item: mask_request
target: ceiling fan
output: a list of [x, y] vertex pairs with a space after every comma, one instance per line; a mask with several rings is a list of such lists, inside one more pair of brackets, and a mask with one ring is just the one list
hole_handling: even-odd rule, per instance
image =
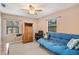
[[37, 14], [42, 11], [42, 9], [37, 8], [34, 6], [30, 4], [26, 7], [28, 7], [28, 9], [22, 9], [25, 10], [29, 13], [28, 14], [34, 15], [38, 15]]

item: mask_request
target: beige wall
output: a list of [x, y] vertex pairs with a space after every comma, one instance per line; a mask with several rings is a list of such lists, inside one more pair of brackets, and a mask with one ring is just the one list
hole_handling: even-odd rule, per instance
[[[6, 24], [7, 20], [10, 20], [19, 21], [19, 25], [20, 23], [19, 27], [20, 29], [19, 28], [20, 32], [20, 33], [24, 33], [23, 32], [22, 28], [23, 30], [23, 24], [26, 23], [33, 23], [33, 34], [36, 32], [37, 32], [37, 23], [36, 25], [37, 21], [37, 20], [29, 18], [18, 16], [6, 14], [2, 14], [2, 19], [3, 25], [2, 23], [3, 31], [2, 31], [3, 33], [2, 37], [3, 35], [3, 41], [2, 39], [3, 43], [10, 42], [15, 41], [13, 40], [17, 37], [15, 37], [15, 33], [13, 34], [6, 34]], [[34, 36], [35, 35], [33, 35], [33, 36]]]
[[48, 21], [45, 19], [39, 19], [37, 24], [38, 28], [37, 26], [38, 30], [43, 30], [45, 34], [47, 31], [48, 33]]
[[1, 12], [0, 14], [0, 46], [1, 44]]
[[1, 12], [0, 14], [0, 55], [1, 53]]
[[[79, 5], [75, 6], [74, 6], [70, 8], [60, 11], [57, 12], [45, 17], [39, 19], [38, 28], [38, 30], [44, 30], [45, 32], [49, 31], [47, 30], [48, 28], [48, 19], [49, 21], [52, 17], [56, 16], [54, 17], [58, 17], [57, 20], [57, 32], [69, 33], [78, 34], [79, 34]], [[59, 17], [60, 16], [62, 17]]]

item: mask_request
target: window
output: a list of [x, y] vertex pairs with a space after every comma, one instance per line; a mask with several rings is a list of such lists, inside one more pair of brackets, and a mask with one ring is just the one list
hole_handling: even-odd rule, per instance
[[56, 32], [57, 24], [57, 23], [56, 19], [51, 19], [53, 20], [48, 21], [48, 31]]
[[14, 21], [10, 20], [11, 21], [7, 21], [7, 34], [14, 33], [19, 33], [19, 22], [18, 21]]

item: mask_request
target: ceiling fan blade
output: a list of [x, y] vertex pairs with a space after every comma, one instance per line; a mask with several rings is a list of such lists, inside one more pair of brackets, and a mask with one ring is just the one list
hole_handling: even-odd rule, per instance
[[34, 11], [39, 11], [39, 12], [43, 10], [39, 9]]
[[24, 9], [20, 9], [24, 11], [28, 11], [30, 10]]

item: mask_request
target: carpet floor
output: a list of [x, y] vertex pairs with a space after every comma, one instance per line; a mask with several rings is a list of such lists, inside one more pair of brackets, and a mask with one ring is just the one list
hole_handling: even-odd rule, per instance
[[10, 46], [9, 51], [9, 55], [54, 55], [54, 53], [49, 52], [49, 51], [42, 47], [41, 48], [37, 42], [30, 42], [32, 43], [28, 43], [24, 44], [22, 43], [18, 43], [11, 45]]

